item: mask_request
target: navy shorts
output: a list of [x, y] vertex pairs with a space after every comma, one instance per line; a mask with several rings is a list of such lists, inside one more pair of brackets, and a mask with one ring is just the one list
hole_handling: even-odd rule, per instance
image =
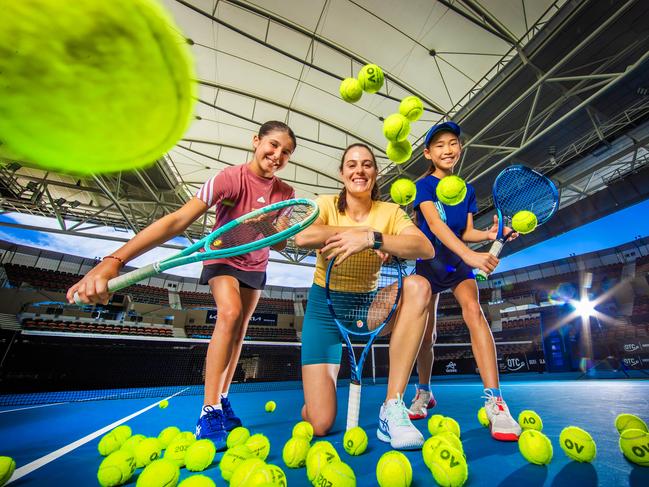
[[428, 260], [416, 260], [416, 274], [425, 277], [430, 283], [432, 293], [436, 294], [454, 287], [464, 280], [471, 279], [476, 279], [472, 268], [471, 268], [461, 260], [454, 266], [444, 263], [441, 259], [436, 258]]
[[258, 271], [246, 271], [235, 268], [226, 264], [210, 264], [204, 266], [199, 279], [199, 284], [204, 285], [208, 285], [211, 278], [218, 276], [227, 275], [236, 278], [239, 282], [240, 287], [257, 290], [263, 290], [266, 282], [266, 273]]

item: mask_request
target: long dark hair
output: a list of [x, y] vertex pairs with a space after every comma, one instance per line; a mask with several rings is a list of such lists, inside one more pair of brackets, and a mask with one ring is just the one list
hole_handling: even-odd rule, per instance
[[[346, 155], [353, 148], [359, 147], [364, 148], [370, 153], [373, 164], [378, 174], [378, 167], [375, 156], [368, 145], [361, 143], [355, 143], [348, 146], [343, 153], [339, 167], [339, 171], [342, 173], [343, 168]], [[339, 195], [337, 205], [338, 213], [344, 214], [347, 206], [346, 197], [346, 189], [344, 186]], [[371, 194], [371, 200], [374, 201], [379, 199], [380, 195], [380, 190], [375, 181]]]
[[286, 124], [280, 121], [276, 121], [272, 120], [264, 123], [259, 129], [258, 136], [260, 139], [274, 131], [284, 132], [288, 134], [292, 141], [294, 145], [294, 151], [297, 146], [296, 137], [294, 133], [290, 127]]

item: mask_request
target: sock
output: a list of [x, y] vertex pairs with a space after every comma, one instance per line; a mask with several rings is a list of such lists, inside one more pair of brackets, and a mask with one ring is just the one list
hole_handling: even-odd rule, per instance
[[420, 390], [424, 391], [431, 392], [431, 388], [429, 383], [427, 384], [421, 384], [421, 383], [417, 385], [417, 389]]
[[209, 409], [206, 410], [206, 408], [210, 408], [215, 409], [222, 410], [222, 407], [220, 403], [219, 404], [209, 405], [204, 405], [202, 409], [201, 408], [201, 412], [200, 416], [201, 418], [211, 410]]
[[502, 398], [501, 391], [499, 388], [485, 388], [485, 391], [491, 391], [494, 397], [498, 398]]
[[228, 396], [228, 392], [230, 391], [226, 391], [222, 393], [221, 394], [221, 398], [227, 398]]

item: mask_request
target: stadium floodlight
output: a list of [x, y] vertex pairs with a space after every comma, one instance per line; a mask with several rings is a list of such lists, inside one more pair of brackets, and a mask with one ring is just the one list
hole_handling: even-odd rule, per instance
[[594, 315], [595, 315], [595, 302], [590, 301], [586, 296], [579, 301], [574, 300], [571, 304], [572, 304], [575, 310], [582, 318], [586, 319]]

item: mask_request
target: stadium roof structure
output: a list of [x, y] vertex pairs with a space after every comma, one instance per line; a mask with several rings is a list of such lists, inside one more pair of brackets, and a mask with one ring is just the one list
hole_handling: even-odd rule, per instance
[[[523, 163], [553, 177], [562, 192], [561, 212], [548, 226], [526, 237], [527, 244], [570, 229], [646, 198], [649, 191], [649, 26], [649, 3], [639, 0], [604, 2], [593, 0], [400, 0], [164, 0], [191, 46], [196, 61], [199, 87], [195, 122], [175, 148], [149, 168], [116, 174], [78, 177], [34, 169], [6, 159], [0, 166], [0, 191], [2, 210], [57, 217], [61, 228], [42, 230], [89, 236], [99, 224], [137, 231], [186, 202], [210, 176], [226, 167], [246, 162], [251, 156], [251, 139], [261, 123], [270, 119], [285, 120], [296, 132], [299, 146], [281, 177], [294, 186], [299, 197], [339, 192], [338, 165], [343, 148], [358, 140], [371, 146], [379, 157], [381, 192], [387, 196], [391, 182], [399, 176], [420, 178], [428, 166], [420, 145], [430, 125], [450, 118], [463, 126], [464, 150], [458, 173], [474, 185], [481, 205], [475, 224], [486, 227], [491, 218], [490, 187], [497, 173], [508, 164]], [[398, 109], [399, 100], [412, 94], [422, 98], [426, 110], [421, 119], [413, 123], [409, 139], [415, 150], [409, 162], [397, 166], [386, 158], [381, 120]], [[371, 62], [382, 66], [386, 80], [381, 91], [350, 105], [339, 98], [338, 87], [342, 79], [356, 75], [363, 65]], [[189, 228], [185, 235], [194, 240], [212, 227], [212, 213]], [[300, 262], [306, 254], [290, 246], [283, 254], [289, 261]], [[510, 252], [522, 243], [512, 242]]]

